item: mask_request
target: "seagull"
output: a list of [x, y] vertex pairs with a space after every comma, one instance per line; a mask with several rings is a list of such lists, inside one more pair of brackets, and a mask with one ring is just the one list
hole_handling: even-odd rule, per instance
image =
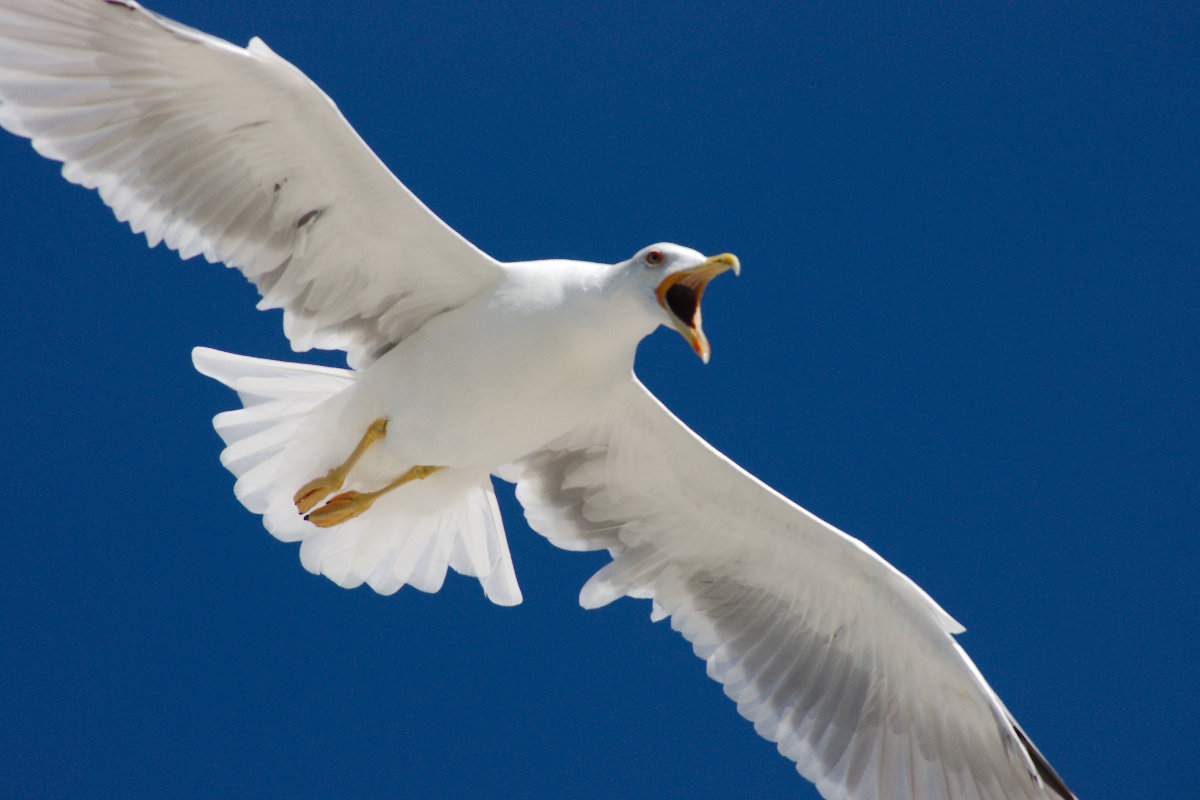
[[637, 343], [660, 326], [673, 327], [704, 362], [711, 352], [700, 318], [702, 297], [712, 279], [741, 267], [731, 253], [709, 256], [669, 242], [650, 245], [615, 265], [556, 259], [503, 264], [482, 252], [436, 217], [381, 163], [318, 86], [256, 37], [243, 48], [156, 15], [131, 0], [0, 0], [0, 125], [62, 165], [65, 179], [92, 189], [147, 242], [238, 268], [260, 290], [260, 308], [283, 308], [284, 331], [296, 352], [319, 348], [345, 351], [349, 370], [280, 362], [196, 348], [195, 368], [236, 391], [244, 407], [215, 416], [237, 497], [280, 540], [298, 542], [302, 566], [341, 585], [391, 594], [406, 585], [437, 592], [449, 569], [478, 579], [488, 600], [514, 606], [521, 596], [493, 488], [493, 478], [514, 483], [529, 526], [562, 549], [607, 551], [612, 559], [581, 588], [580, 603], [594, 609], [625, 596], [652, 600], [652, 620], [670, 619], [746, 718], [827, 798], [977, 800], [1075, 798], [953, 638], [963, 628], [917, 585], [868, 548], [761, 483], [690, 431], [640, 383], [633, 371]]

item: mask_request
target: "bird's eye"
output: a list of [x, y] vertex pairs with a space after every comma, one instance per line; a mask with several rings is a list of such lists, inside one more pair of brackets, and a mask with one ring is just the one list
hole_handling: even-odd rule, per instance
[[658, 250], [652, 250], [645, 255], [644, 259], [646, 264], [650, 266], [657, 266], [662, 264], [664, 260], [664, 257], [662, 252]]

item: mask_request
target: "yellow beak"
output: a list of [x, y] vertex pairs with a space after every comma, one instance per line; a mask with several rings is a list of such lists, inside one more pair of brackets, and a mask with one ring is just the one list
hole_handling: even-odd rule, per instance
[[735, 255], [724, 253], [709, 258], [698, 266], [676, 272], [666, 276], [656, 289], [656, 295], [660, 306], [666, 310], [674, 327], [689, 343], [705, 364], [710, 360], [710, 346], [701, 326], [701, 298], [708, 283], [719, 274], [731, 270], [740, 275], [740, 263]]

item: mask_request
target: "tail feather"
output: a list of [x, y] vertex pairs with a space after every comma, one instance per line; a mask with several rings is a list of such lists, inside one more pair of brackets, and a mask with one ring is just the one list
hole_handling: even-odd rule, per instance
[[236, 477], [235, 494], [249, 510], [263, 515], [264, 526], [282, 541], [300, 541], [301, 563], [311, 572], [325, 575], [347, 589], [366, 583], [381, 594], [392, 594], [406, 584], [431, 593], [441, 588], [448, 567], [479, 580], [487, 597], [498, 604], [513, 605], [522, 601], [489, 475], [481, 470], [445, 470], [381, 497], [369, 511], [334, 528], [321, 529], [302, 519], [291, 500], [298, 487], [340, 461], [336, 448], [347, 443], [330, 435], [348, 390], [356, 380], [354, 371], [265, 360], [196, 347], [192, 355], [197, 370], [235, 390], [245, 407], [216, 415], [214, 426], [226, 445], [221, 461]]
[[309, 403], [298, 403], [286, 400], [262, 402], [233, 411], [219, 413], [213, 418], [214, 429], [227, 445], [249, 437], [266, 430], [278, 427], [293, 419], [297, 428], [301, 419], [314, 406]]

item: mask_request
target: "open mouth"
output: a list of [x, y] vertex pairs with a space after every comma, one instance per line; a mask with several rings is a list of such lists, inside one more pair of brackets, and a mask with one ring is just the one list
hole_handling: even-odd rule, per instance
[[740, 270], [739, 260], [731, 254], [725, 253], [708, 259], [701, 264], [666, 276], [656, 289], [659, 304], [668, 312], [673, 326], [681, 333], [704, 362], [708, 361], [710, 348], [701, 326], [701, 300], [707, 284], [715, 277], [725, 271], [732, 270], [737, 274]]

